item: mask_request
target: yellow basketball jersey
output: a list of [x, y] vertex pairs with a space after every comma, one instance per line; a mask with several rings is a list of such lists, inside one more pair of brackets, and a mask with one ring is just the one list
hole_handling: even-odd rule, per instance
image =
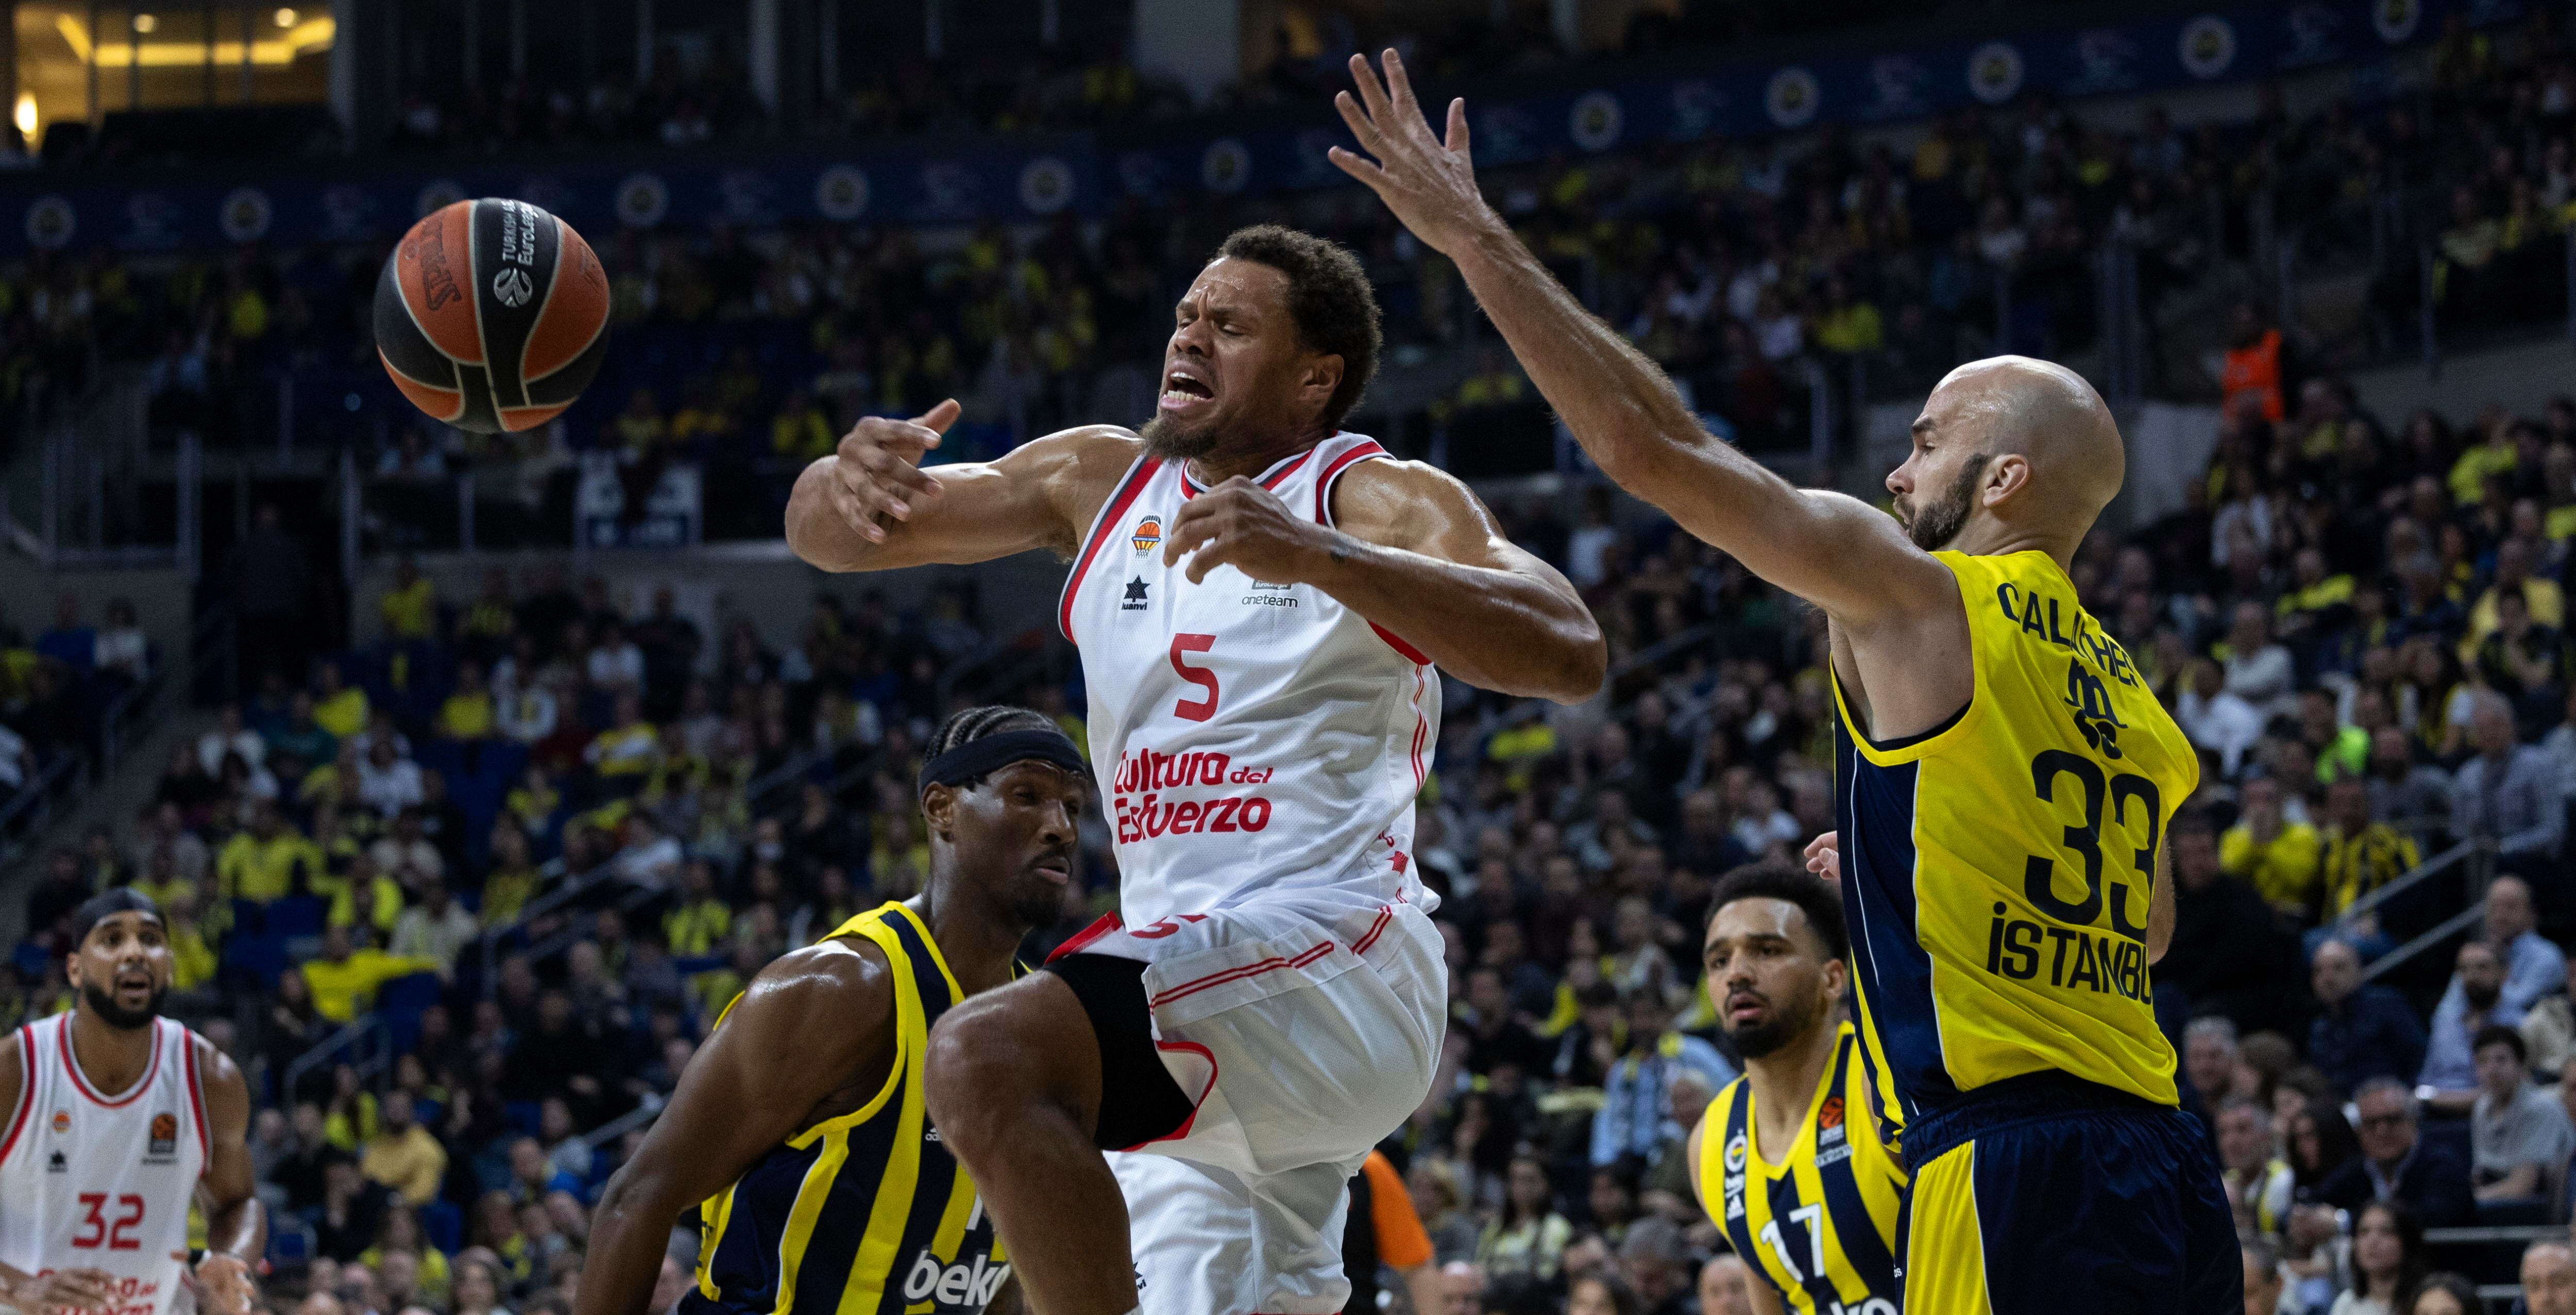
[[1974, 682], [1971, 700], [1951, 722], [1897, 742], [1872, 743], [1836, 687], [1838, 807], [1844, 899], [1851, 926], [1858, 1026], [1881, 1118], [1894, 1139], [1907, 1121], [2000, 1079], [2050, 1070], [2169, 1105], [2177, 1102], [2174, 1052], [2154, 1023], [2145, 941], [2154, 869], [2166, 822], [2198, 784], [2197, 756], [2122, 649], [2082, 607], [2066, 574], [2042, 551], [1979, 557], [1946, 551], [1935, 554], [1956, 576], [1972, 639]]
[[1890, 1154], [1870, 1116], [1867, 1078], [1852, 1025], [1842, 1024], [1831, 1062], [1811, 1100], [1797, 1136], [1778, 1165], [1763, 1160], [1755, 1134], [1754, 1095], [1748, 1078], [1737, 1078], [1714, 1099], [1705, 1117], [1700, 1169], [1701, 1198], [1737, 1253], [1779, 1293], [1788, 1310], [1804, 1315], [1898, 1315], [1900, 1290], [1893, 1256], [1906, 1171]]
[[680, 1303], [684, 1315], [960, 1315], [981, 1311], [1006, 1282], [1011, 1269], [971, 1183], [947, 1151], [925, 1113], [922, 1079], [929, 1027], [962, 994], [924, 924], [903, 904], [892, 902], [846, 921], [826, 937], [864, 937], [884, 952], [895, 984], [897, 1055], [884, 1087], [856, 1111], [814, 1124], [771, 1151], [723, 1193], [703, 1203], [697, 1285]]

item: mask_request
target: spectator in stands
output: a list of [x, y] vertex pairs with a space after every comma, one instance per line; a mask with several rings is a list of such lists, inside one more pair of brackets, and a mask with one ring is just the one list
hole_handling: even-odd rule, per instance
[[374, 1242], [389, 1204], [390, 1190], [362, 1175], [355, 1161], [345, 1152], [335, 1149], [325, 1153], [323, 1198], [312, 1219], [319, 1253], [343, 1264], [352, 1263]]
[[2478, 1095], [2472, 1111], [2472, 1178], [2480, 1202], [2542, 1197], [2552, 1178], [2576, 1153], [2576, 1132], [2557, 1096], [2532, 1082], [2521, 1035], [2508, 1027], [2489, 1024], [2475, 1037]]
[[2390, 724], [2373, 730], [2369, 782], [2372, 816], [2397, 822], [2442, 818], [2450, 807], [2450, 779], [2439, 767], [2416, 760], [2414, 744], [2404, 729]]
[[2235, 1023], [2223, 1016], [2204, 1016], [2193, 1019], [2184, 1030], [2182, 1057], [2183, 1074], [2206, 1108], [2220, 1108], [2234, 1096], [2252, 1094], [2232, 1092], [2238, 1058], [2238, 1032]]
[[2261, 1236], [2248, 1233], [2240, 1234], [2245, 1315], [2278, 1315], [2285, 1286], [2285, 1280], [2278, 1251], [2273, 1242]]
[[1733, 1253], [1722, 1251], [1710, 1257], [1701, 1268], [1697, 1286], [1701, 1315], [1756, 1315], [1747, 1283], [1754, 1280], [1744, 1261]]
[[2374, 817], [2369, 786], [2357, 775], [2336, 780], [2327, 788], [2325, 841], [2322, 866], [2324, 918], [2332, 921], [2358, 900], [2410, 870], [2421, 861], [2416, 842]]
[[448, 1153], [438, 1140], [417, 1122], [411, 1093], [398, 1087], [387, 1092], [378, 1106], [378, 1132], [366, 1139], [360, 1162], [360, 1170], [366, 1178], [395, 1191], [408, 1206], [419, 1207], [435, 1201], [447, 1171]]
[[2295, 1190], [2295, 1171], [2274, 1153], [2273, 1119], [2270, 1109], [2250, 1097], [2237, 1095], [2220, 1106], [2216, 1118], [2216, 1141], [2222, 1168], [2222, 1181], [2242, 1232], [2277, 1236], [2286, 1228]]
[[480, 928], [474, 916], [452, 900], [442, 877], [433, 873], [422, 878], [413, 889], [417, 900], [402, 911], [394, 927], [388, 950], [396, 957], [435, 962], [442, 976], [452, 975], [458, 955], [477, 940]]
[[2479, 1089], [2473, 1047], [2475, 1039], [2492, 1025], [2510, 1029], [2520, 1023], [2523, 1014], [2502, 1001], [2503, 968], [2496, 948], [2482, 940], [2464, 942], [2456, 953], [2454, 976], [2433, 1016], [2419, 1085], [2431, 1090], [2430, 1100], [2437, 1111], [2450, 1116], [2466, 1112], [2477, 1098]]
[[244, 724], [241, 707], [238, 703], [227, 703], [219, 710], [217, 725], [199, 737], [196, 748], [199, 762], [208, 775], [218, 774], [227, 755], [239, 755], [246, 764], [256, 767], [263, 763], [268, 750], [267, 741]]
[[376, 869], [407, 890], [417, 891], [445, 875], [445, 858], [423, 833], [423, 813], [421, 805], [414, 804], [393, 815], [387, 832], [369, 847], [368, 854]]
[[1510, 1159], [1502, 1209], [1488, 1223], [1477, 1247], [1476, 1264], [1481, 1274], [1523, 1274], [1542, 1280], [1553, 1280], [1566, 1247], [1573, 1237], [1572, 1225], [1554, 1208], [1553, 1192], [1544, 1163], [1534, 1153], [1513, 1155]]
[[2495, 878], [2487, 889], [2482, 935], [2504, 960], [2504, 979], [2499, 992], [2502, 1004], [2524, 1012], [2542, 997], [2562, 987], [2568, 970], [2565, 952], [2537, 931], [2532, 886], [2521, 878], [2508, 875]]
[[1597, 1170], [1629, 1158], [1639, 1165], [1652, 1162], [1660, 1149], [1681, 1134], [1673, 1116], [1668, 1088], [1676, 1073], [1685, 1069], [1696, 1073], [1710, 1092], [1723, 1089], [1738, 1072], [1710, 1042], [1673, 1028], [1670, 1008], [1658, 990], [1643, 989], [1625, 997], [1628, 1028], [1626, 1053], [1610, 1067], [1604, 1090], [1604, 1104], [1593, 1125], [1590, 1160]]
[[135, 606], [129, 598], [117, 597], [110, 600], [105, 611], [106, 626], [98, 631], [94, 650], [96, 669], [116, 680], [121, 687], [130, 687], [147, 679], [151, 675], [148, 638], [140, 627]]
[[541, 1203], [551, 1194], [559, 1191], [579, 1195], [584, 1189], [584, 1184], [558, 1166], [548, 1155], [538, 1137], [522, 1136], [511, 1142], [508, 1153], [511, 1199], [517, 1204]]
[[1484, 1299], [1487, 1284], [1484, 1267], [1472, 1262], [1454, 1262], [1443, 1268], [1441, 1276], [1446, 1303], [1444, 1315], [1486, 1315]]
[[76, 591], [66, 587], [57, 594], [53, 624], [38, 636], [33, 646], [37, 656], [55, 661], [79, 676], [85, 676], [96, 667], [96, 631], [80, 622], [80, 600]]
[[2287, 648], [2271, 640], [2270, 618], [2260, 603], [2248, 601], [2239, 604], [2234, 612], [2223, 650], [2225, 665], [2225, 689], [2250, 704], [2266, 717], [2296, 714], [2295, 662]]
[[2286, 817], [2283, 785], [2266, 774], [2250, 777], [2241, 788], [2242, 811], [2240, 821], [2220, 838], [2220, 864], [2227, 873], [2244, 879], [2268, 903], [2285, 914], [2305, 920], [2317, 902], [2321, 847], [2315, 827]]
[[311, 991], [314, 1012], [334, 1023], [349, 1023], [385, 982], [414, 973], [439, 971], [442, 966], [431, 960], [399, 957], [372, 948], [358, 949], [349, 926], [335, 923], [325, 928], [320, 955], [301, 964], [302, 974]]
[[2525, 1315], [2576, 1315], [2576, 1259], [2571, 1259], [2570, 1247], [2563, 1242], [2545, 1240], [2532, 1243], [2524, 1251], [2519, 1272]]
[[284, 823], [279, 806], [273, 801], [262, 801], [251, 810], [247, 828], [234, 834], [217, 853], [214, 864], [221, 897], [265, 903], [308, 888], [323, 870], [323, 857], [307, 838]]
[[401, 756], [398, 744], [390, 737], [375, 737], [367, 745], [357, 771], [355, 797], [389, 822], [405, 809], [422, 802], [425, 794], [419, 767], [413, 760]]
[[2168, 847], [2175, 893], [2175, 933], [2168, 954], [2157, 966], [2157, 983], [2178, 985], [2187, 995], [2195, 1013], [2225, 1017], [2243, 1028], [2278, 1024], [2288, 1018], [2283, 1003], [2298, 992], [2296, 961], [2288, 947], [2289, 939], [2277, 930], [2273, 911], [2246, 881], [2221, 869], [2216, 835], [2205, 813], [2195, 809], [2179, 813], [2170, 826]]
[[2384, 1201], [2403, 1205], [2426, 1226], [2445, 1227], [2466, 1222], [2475, 1208], [2468, 1167], [2446, 1146], [2420, 1137], [2416, 1099], [2403, 1081], [2390, 1077], [2374, 1077], [2363, 1083], [2355, 1094], [2362, 1154], [2324, 1182], [2317, 1191], [2320, 1201], [2355, 1213], [2366, 1204]]
[[2350, 945], [2336, 938], [2320, 942], [2311, 957], [2311, 983], [2321, 1009], [2311, 1024], [2307, 1051], [2309, 1059], [2338, 1090], [2356, 1091], [2365, 1080], [2376, 1078], [2412, 1079], [2423, 1065], [2425, 1046], [2424, 1030], [2401, 994], [2389, 987], [2361, 982], [2359, 958]]
[[2477, 752], [2459, 767], [2451, 786], [2450, 829], [2495, 856], [2503, 869], [2530, 877], [2542, 877], [2558, 857], [2567, 816], [2564, 798], [2554, 767], [2541, 749], [2518, 743], [2512, 710], [2503, 698], [2490, 692], [2478, 695], [2472, 703], [2471, 738]]
[[2414, 1211], [2391, 1199], [2374, 1199], [2360, 1205], [2354, 1211], [2349, 1285], [2337, 1297], [2328, 1315], [2393, 1315], [2401, 1298], [2416, 1284], [2423, 1272], [2423, 1222]]

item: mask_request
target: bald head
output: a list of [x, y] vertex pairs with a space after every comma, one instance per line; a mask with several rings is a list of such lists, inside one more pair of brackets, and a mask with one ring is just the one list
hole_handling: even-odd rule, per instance
[[[1999, 522], [1995, 543], [2038, 540], [2069, 553], [2120, 489], [2125, 473], [2125, 452], [2113, 416], [2096, 390], [2078, 374], [2055, 363], [2019, 356], [1998, 356], [1958, 366], [1936, 386], [1915, 426], [1917, 439], [1932, 448], [1907, 464], [1925, 467], [1897, 491], [1901, 501], [1934, 510], [1936, 498], [1962, 503], [1945, 539], [1958, 537], [1978, 517]], [[1987, 545], [1972, 541], [1958, 545], [1974, 552]]]

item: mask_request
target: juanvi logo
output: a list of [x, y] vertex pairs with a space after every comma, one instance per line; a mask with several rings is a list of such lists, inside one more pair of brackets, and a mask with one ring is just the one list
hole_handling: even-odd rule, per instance
[[941, 1309], [980, 1310], [990, 1303], [1010, 1276], [1012, 1266], [1007, 1263], [993, 1264], [980, 1254], [969, 1264], [942, 1265], [938, 1258], [925, 1250], [919, 1254], [905, 1277], [903, 1296], [906, 1303], [932, 1301]]

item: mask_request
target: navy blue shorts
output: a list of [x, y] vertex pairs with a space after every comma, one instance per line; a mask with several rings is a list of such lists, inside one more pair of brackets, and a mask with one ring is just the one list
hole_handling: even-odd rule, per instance
[[1902, 1142], [1914, 1167], [1899, 1235], [1905, 1310], [1926, 1315], [2242, 1315], [2242, 1263], [2232, 1215], [2201, 1123], [2187, 1113], [2053, 1074], [2014, 1079], [1981, 1090], [1908, 1126]]

